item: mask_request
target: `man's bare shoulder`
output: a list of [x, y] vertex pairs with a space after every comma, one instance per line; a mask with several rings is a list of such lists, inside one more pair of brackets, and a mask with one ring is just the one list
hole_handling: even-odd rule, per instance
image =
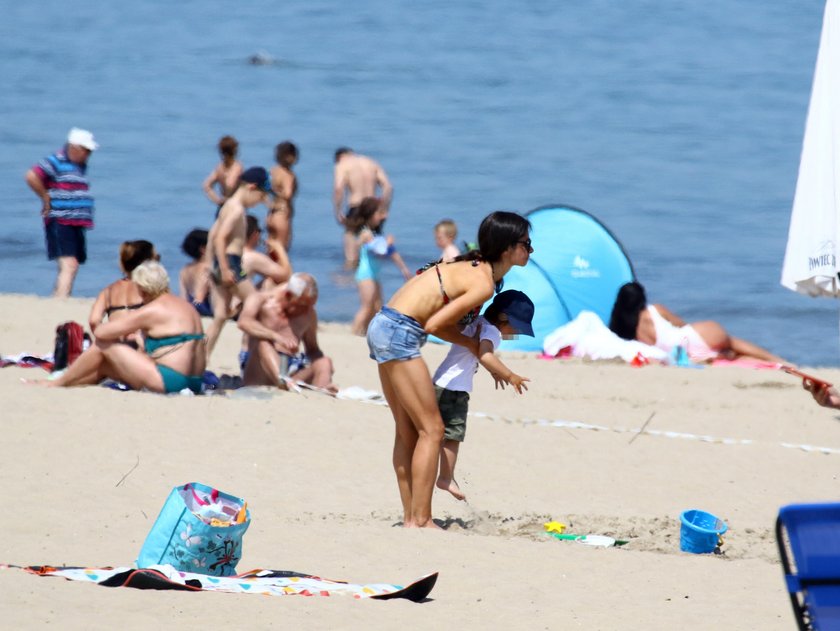
[[335, 163], [334, 170], [335, 174], [343, 174], [347, 173], [350, 168], [353, 161], [353, 156], [346, 156], [342, 158], [342, 159]]
[[358, 165], [362, 168], [369, 170], [376, 170], [381, 169], [380, 164], [374, 159], [369, 156], [363, 155], [354, 156], [358, 159]]

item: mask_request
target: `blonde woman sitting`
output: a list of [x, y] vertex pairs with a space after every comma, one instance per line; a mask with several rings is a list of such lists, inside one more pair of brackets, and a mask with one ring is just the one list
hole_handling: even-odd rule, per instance
[[[178, 392], [186, 388], [196, 393], [201, 393], [205, 361], [204, 337], [200, 317], [189, 302], [169, 292], [169, 278], [164, 266], [154, 261], [148, 261], [136, 267], [131, 276], [141, 295], [143, 306], [118, 319], [97, 325], [95, 343], [86, 351], [56, 380], [44, 382], [47, 386], [60, 387], [96, 384], [107, 378], [122, 382], [134, 389], [144, 389], [160, 393]], [[119, 341], [139, 329], [145, 338], [145, 352], [139, 351]]]

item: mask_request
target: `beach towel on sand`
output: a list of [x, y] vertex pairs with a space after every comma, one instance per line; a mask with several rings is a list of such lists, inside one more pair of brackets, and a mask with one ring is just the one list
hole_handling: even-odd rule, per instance
[[20, 568], [27, 572], [41, 576], [55, 576], [70, 580], [90, 582], [109, 587], [131, 587], [139, 589], [197, 591], [210, 591], [285, 596], [290, 595], [313, 596], [349, 595], [357, 599], [369, 598], [381, 600], [399, 598], [420, 602], [426, 598], [436, 583], [437, 573], [429, 574], [406, 586], [381, 583], [373, 584], [354, 584], [326, 579], [298, 572], [256, 569], [235, 576], [217, 577], [188, 572], [181, 572], [169, 565], [156, 565], [148, 568], [138, 569], [124, 567], [114, 568], [99, 568], [32, 566]]
[[0, 356], [0, 368], [10, 366], [15, 366], [25, 368], [39, 367], [49, 371], [53, 371], [54, 363], [52, 355], [44, 356], [37, 356], [26, 353], [22, 353], [14, 356]]
[[553, 357], [565, 347], [571, 347], [572, 355], [576, 357], [587, 357], [591, 359], [607, 359], [619, 357], [630, 363], [639, 354], [650, 360], [665, 360], [669, 355], [658, 348], [633, 340], [624, 340], [614, 333], [603, 323], [598, 315], [590, 311], [582, 311], [574, 320], [556, 329], [544, 338], [543, 347], [545, 354]]

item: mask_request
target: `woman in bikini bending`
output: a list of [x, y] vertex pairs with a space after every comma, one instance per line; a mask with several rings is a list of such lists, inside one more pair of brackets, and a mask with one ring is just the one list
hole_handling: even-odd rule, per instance
[[393, 451], [393, 462], [403, 509], [403, 526], [408, 527], [437, 527], [432, 520], [431, 502], [444, 430], [429, 370], [421, 355], [420, 349], [429, 334], [465, 347], [477, 355], [479, 339], [461, 335], [459, 322], [476, 311], [501, 288], [502, 277], [514, 266], [525, 266], [532, 251], [529, 221], [516, 213], [497, 211], [487, 216], [481, 223], [478, 234], [479, 250], [465, 254], [450, 263], [436, 262], [405, 283], [371, 321], [367, 333], [370, 356], [377, 361], [382, 388], [395, 420], [396, 433]]
[[148, 260], [159, 260], [159, 256], [156, 252], [153, 244], [146, 240], [124, 241], [120, 247], [120, 266], [124, 277], [112, 283], [102, 290], [97, 297], [91, 309], [89, 316], [89, 327], [92, 333], [107, 319], [114, 320], [144, 306], [139, 289], [130, 279], [131, 273], [142, 263]]
[[[145, 389], [160, 393], [178, 392], [186, 388], [200, 394], [205, 366], [204, 338], [200, 317], [189, 302], [169, 292], [169, 277], [164, 267], [155, 261], [146, 261], [133, 271], [132, 280], [139, 289], [143, 306], [121, 317], [99, 325], [96, 329], [96, 341], [57, 380], [42, 382], [47, 386], [62, 387], [96, 384], [107, 378], [120, 381], [135, 389]], [[145, 337], [145, 353], [118, 342], [125, 336], [140, 329]]]

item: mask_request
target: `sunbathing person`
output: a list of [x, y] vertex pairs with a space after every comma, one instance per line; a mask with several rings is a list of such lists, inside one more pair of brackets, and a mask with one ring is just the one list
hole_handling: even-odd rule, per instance
[[721, 325], [714, 321], [702, 321], [689, 324], [660, 304], [648, 305], [644, 288], [639, 282], [629, 282], [620, 288], [610, 318], [609, 329], [624, 339], [640, 341], [669, 353], [677, 346], [682, 346], [693, 361], [707, 361], [718, 357], [732, 359], [743, 356], [776, 363], [785, 363], [783, 359], [752, 343], [729, 335]]
[[[134, 389], [145, 389], [160, 393], [178, 392], [186, 388], [196, 393], [201, 393], [205, 361], [204, 337], [200, 317], [191, 304], [169, 292], [169, 277], [164, 267], [157, 262], [147, 261], [133, 271], [132, 280], [139, 289], [144, 305], [122, 317], [99, 325], [96, 329], [96, 341], [58, 379], [43, 382], [46, 386], [61, 387], [96, 384], [107, 378], [122, 382]], [[121, 342], [124, 337], [139, 330], [145, 335], [145, 353]]]
[[[333, 367], [331, 359], [325, 356], [318, 343], [317, 334], [318, 321], [315, 305], [318, 295], [316, 280], [310, 274], [294, 273], [287, 282], [273, 288], [259, 291], [247, 297], [238, 321], [239, 328], [248, 335], [248, 351], [243, 360], [243, 385], [271, 385], [283, 388], [289, 387], [284, 378], [289, 377], [295, 382], [308, 384], [333, 392], [338, 391], [332, 381]], [[299, 353], [301, 342], [304, 353]]]
[[146, 240], [124, 241], [120, 247], [120, 267], [123, 272], [123, 277], [109, 285], [100, 292], [93, 305], [89, 317], [89, 328], [94, 334], [97, 328], [107, 319], [110, 321], [124, 316], [135, 310], [144, 306], [140, 292], [136, 285], [131, 281], [130, 276], [134, 269], [147, 260], [159, 260], [159, 256], [156, 252], [152, 243]]

